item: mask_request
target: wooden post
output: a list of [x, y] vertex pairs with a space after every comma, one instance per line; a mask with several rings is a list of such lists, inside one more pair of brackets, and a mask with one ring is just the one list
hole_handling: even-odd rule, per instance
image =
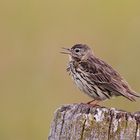
[[54, 118], [52, 122], [49, 138], [47, 139], [52, 140], [140, 140], [140, 112], [132, 113], [120, 110], [117, 110], [113, 108], [109, 109], [104, 107], [96, 106], [94, 107], [90, 105], [86, 104], [73, 104], [69, 105], [65, 105], [58, 109], [57, 110], [54, 115]]

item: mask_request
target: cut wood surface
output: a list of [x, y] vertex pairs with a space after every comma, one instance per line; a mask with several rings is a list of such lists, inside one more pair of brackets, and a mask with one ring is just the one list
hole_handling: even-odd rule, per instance
[[58, 109], [57, 110], [54, 115], [54, 118], [51, 125], [50, 131], [49, 140], [140, 140], [140, 112], [132, 113], [130, 113], [125, 111], [119, 110], [112, 108], [109, 109], [104, 107], [97, 106], [93, 106], [86, 104], [81, 104], [83, 103], [79, 104], [76, 104], [64, 105]]

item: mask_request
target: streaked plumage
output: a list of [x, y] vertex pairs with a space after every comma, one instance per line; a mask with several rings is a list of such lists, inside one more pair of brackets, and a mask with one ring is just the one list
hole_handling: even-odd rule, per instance
[[80, 44], [76, 44], [70, 49], [63, 48], [68, 51], [66, 52], [62, 52], [69, 55], [69, 59], [70, 59], [67, 70], [70, 74], [72, 77], [72, 78], [80, 90], [82, 91], [96, 100], [102, 100], [109, 99], [113, 96], [123, 96], [132, 101], [135, 101], [135, 98], [140, 97], [140, 95], [136, 94], [136, 92], [132, 90], [126, 81], [122, 78], [120, 74], [109, 65], [107, 63], [95, 56], [91, 49], [86, 45]]

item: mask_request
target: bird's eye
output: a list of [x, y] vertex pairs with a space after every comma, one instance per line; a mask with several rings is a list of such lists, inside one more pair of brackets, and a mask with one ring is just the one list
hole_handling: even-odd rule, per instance
[[77, 53], [80, 52], [80, 49], [75, 49], [76, 54]]

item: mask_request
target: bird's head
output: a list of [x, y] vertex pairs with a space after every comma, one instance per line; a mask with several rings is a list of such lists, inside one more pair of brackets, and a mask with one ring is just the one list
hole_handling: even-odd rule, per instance
[[62, 48], [66, 51], [61, 53], [65, 54], [69, 54], [70, 58], [70, 60], [79, 61], [83, 60], [88, 58], [91, 53], [92, 55], [92, 51], [87, 45], [83, 44], [77, 44], [73, 46], [71, 46], [73, 47], [69, 49], [67, 48]]

